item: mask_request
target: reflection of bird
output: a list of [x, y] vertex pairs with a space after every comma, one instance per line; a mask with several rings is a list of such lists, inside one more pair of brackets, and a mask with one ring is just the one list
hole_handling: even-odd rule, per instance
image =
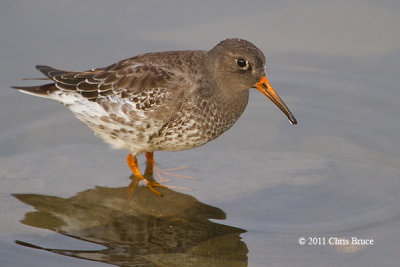
[[124, 197], [125, 188], [111, 188], [97, 187], [79, 193], [70, 198], [32, 194], [14, 194], [16, 198], [22, 202], [32, 206], [35, 210], [27, 213], [21, 222], [26, 225], [50, 230], [72, 238], [104, 246], [98, 249], [87, 250], [83, 249], [73, 250], [41, 247], [21, 241], [16, 240], [17, 244], [72, 257], [107, 263], [119, 266], [247, 266], [247, 256], [248, 250], [246, 245], [239, 237], [246, 230], [210, 221], [209, 219], [226, 219], [225, 213], [218, 208], [207, 205], [198, 201], [194, 197], [167, 189], [168, 193], [163, 199], [155, 197], [149, 197], [152, 193], [144, 188], [138, 188], [132, 199]]
[[[243, 112], [248, 102], [250, 88], [255, 87], [274, 102], [288, 117], [292, 123], [296, 125], [296, 120], [266, 79], [264, 72], [265, 58], [262, 52], [250, 42], [240, 39], [228, 39], [221, 42], [209, 51], [185, 51], [150, 53], [123, 60], [107, 67], [81, 72], [72, 72], [60, 70], [45, 66], [36, 67], [54, 83], [29, 87], [14, 87], [25, 93], [56, 100], [64, 104], [82, 121], [107, 142], [117, 148], [124, 148], [130, 151], [126, 161], [137, 178], [147, 181], [139, 171], [136, 156], [145, 152], [148, 163], [153, 166], [153, 152], [159, 150], [172, 151], [183, 150], [200, 146], [216, 138], [231, 127]], [[155, 182], [147, 182], [149, 189], [158, 194], [160, 193], [152, 187], [161, 185]]]

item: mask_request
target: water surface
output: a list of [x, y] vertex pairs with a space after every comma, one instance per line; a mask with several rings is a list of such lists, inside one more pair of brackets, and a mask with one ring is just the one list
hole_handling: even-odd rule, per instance
[[[0, 266], [106, 266], [110, 264], [125, 266], [371, 266], [397, 266], [400, 259], [398, 250], [400, 223], [400, 154], [399, 68], [400, 64], [400, 5], [395, 1], [338, 1], [327, 3], [316, 1], [255, 1], [251, 4], [238, 1], [188, 3], [178, 1], [170, 4], [155, 1], [136, 5], [128, 1], [82, 1], [78, 4], [43, 1], [6, 1], [0, 8], [1, 41], [0, 60], [0, 199]], [[118, 60], [145, 52], [184, 49], [208, 49], [226, 37], [241, 37], [254, 42], [267, 56], [267, 74], [271, 83], [298, 119], [299, 124], [293, 127], [272, 103], [256, 91], [252, 91], [248, 108], [235, 126], [217, 140], [195, 150], [155, 153], [155, 159], [161, 168], [189, 166], [178, 173], [194, 176], [196, 180], [174, 179], [166, 184], [188, 188], [163, 190], [165, 197], [159, 198], [140, 186], [132, 199], [126, 198], [125, 189], [130, 182], [130, 172], [124, 161], [128, 151], [112, 150], [97, 138], [61, 104], [25, 95], [11, 89], [9, 85], [29, 85], [20, 78], [40, 76], [34, 68], [35, 64], [47, 64], [66, 69], [80, 70], [107, 65]], [[374, 245], [334, 244], [299, 245], [300, 237], [315, 237], [328, 242], [329, 238], [374, 240]]]

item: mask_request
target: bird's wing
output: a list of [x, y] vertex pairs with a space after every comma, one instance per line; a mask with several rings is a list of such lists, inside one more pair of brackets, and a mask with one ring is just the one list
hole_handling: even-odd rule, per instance
[[168, 113], [160, 116], [169, 116], [178, 110], [183, 100], [185, 92], [190, 89], [191, 83], [187, 81], [182, 73], [164, 68], [157, 65], [153, 65], [149, 63], [136, 62], [129, 59], [104, 68], [100, 68], [82, 72], [71, 72], [60, 70], [45, 66], [37, 66], [37, 68], [50, 79], [54, 81], [56, 89], [66, 92], [77, 92], [90, 101], [94, 101], [106, 106], [113, 102], [134, 106], [133, 109], [143, 111], [144, 113], [157, 112], [157, 114]]
[[120, 62], [105, 68], [94, 69], [82, 72], [70, 72], [56, 69], [46, 66], [37, 66], [38, 69], [49, 78], [55, 82], [55, 85], [59, 90], [66, 91], [78, 92], [84, 97], [92, 101], [109, 96], [117, 97], [121, 99], [125, 99], [134, 97], [140, 94], [156, 92], [158, 88], [164, 88], [167, 90], [172, 90], [179, 84], [184, 85], [184, 79], [178, 74], [160, 67], [144, 63], [127, 61]]

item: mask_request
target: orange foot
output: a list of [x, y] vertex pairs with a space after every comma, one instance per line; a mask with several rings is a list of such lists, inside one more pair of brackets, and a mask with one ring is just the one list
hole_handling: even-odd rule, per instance
[[[147, 180], [141, 173], [138, 167], [138, 165], [137, 158], [135, 157], [130, 153], [127, 158], [127, 162], [135, 177], [139, 179], [144, 181], [149, 189], [151, 191], [159, 196], [163, 195], [153, 187], [167, 187], [158, 183], [159, 182], [151, 181]], [[131, 198], [138, 185], [138, 181], [132, 181], [130, 185], [128, 186], [127, 191], [127, 196]]]
[[163, 195], [153, 187], [161, 187], [173, 189], [178, 189], [190, 191], [191, 190], [185, 187], [171, 186], [166, 186], [159, 183], [155, 181], [147, 179], [143, 176], [150, 177], [152, 178], [154, 172], [161, 182], [168, 182], [170, 179], [164, 179], [163, 176], [180, 177], [178, 178], [194, 179], [194, 177], [190, 176], [181, 175], [172, 173], [171, 171], [187, 168], [185, 166], [183, 167], [167, 169], [163, 170], [157, 167], [154, 160], [153, 156], [153, 152], [146, 152], [146, 157], [147, 161], [146, 170], [144, 176], [140, 172], [138, 165], [137, 158], [130, 153], [127, 158], [127, 162], [134, 175], [138, 179], [131, 182], [127, 189], [127, 196], [132, 197], [134, 192], [138, 186], [139, 181], [144, 181], [150, 191], [151, 191], [159, 196]]

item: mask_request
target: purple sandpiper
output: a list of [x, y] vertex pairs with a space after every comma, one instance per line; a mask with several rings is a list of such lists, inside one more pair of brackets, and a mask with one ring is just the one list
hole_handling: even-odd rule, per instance
[[285, 104], [269, 83], [265, 75], [265, 55], [251, 42], [241, 39], [227, 39], [219, 43], [208, 51], [195, 50], [160, 52], [143, 54], [120, 61], [107, 67], [78, 72], [67, 71], [41, 65], [35, 66], [52, 82], [41, 86], [21, 87], [13, 87], [25, 93], [58, 101], [62, 103], [72, 111], [78, 119], [85, 123], [106, 142], [117, 148], [123, 148], [130, 151], [126, 161], [136, 177], [147, 182], [148, 188], [156, 194], [161, 195], [154, 187], [162, 185], [157, 182], [145, 180], [138, 167], [137, 156], [145, 152], [148, 164], [154, 166], [153, 151], [177, 151], [198, 147], [216, 138], [226, 131], [236, 122], [247, 106], [250, 88], [255, 88], [265, 95], [284, 112], [292, 124], [297, 124], [296, 120]]

